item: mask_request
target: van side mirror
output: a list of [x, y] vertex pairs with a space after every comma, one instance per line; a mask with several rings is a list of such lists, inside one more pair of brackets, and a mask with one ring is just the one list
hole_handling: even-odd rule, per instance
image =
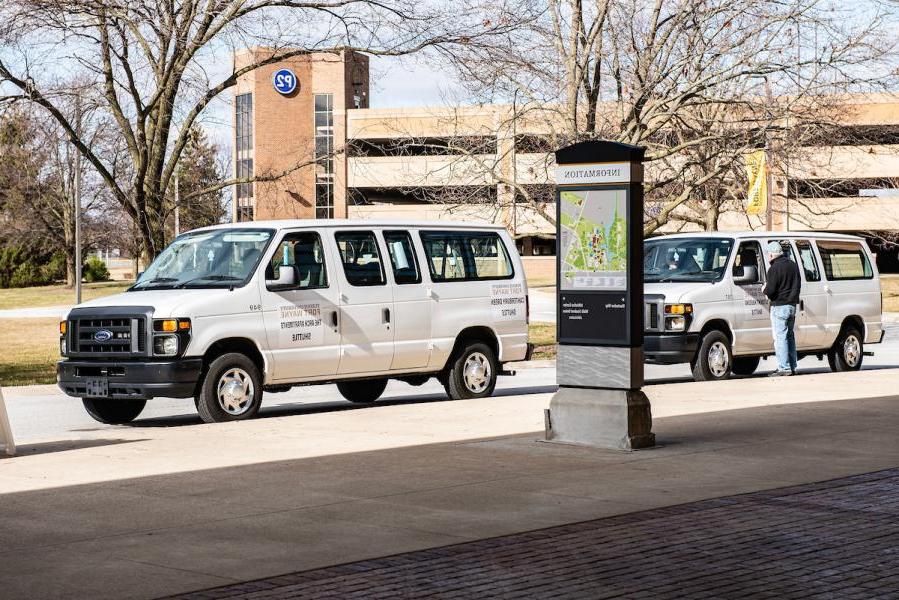
[[752, 265], [742, 266], [742, 273], [737, 275], [736, 269], [733, 278], [733, 282], [738, 285], [745, 285], [759, 283], [759, 275], [757, 266]]
[[266, 285], [267, 289], [274, 291], [286, 289], [296, 286], [297, 281], [296, 270], [293, 266], [284, 265], [278, 269], [278, 277], [273, 279], [266, 279]]

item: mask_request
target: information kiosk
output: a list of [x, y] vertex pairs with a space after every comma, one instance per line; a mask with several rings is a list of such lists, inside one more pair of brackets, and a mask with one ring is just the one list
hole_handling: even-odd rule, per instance
[[641, 389], [643, 382], [643, 285], [642, 281], [643, 243], [643, 147], [604, 141], [584, 141], [556, 151], [557, 253], [557, 382], [559, 387], [546, 414], [546, 440], [620, 449], [636, 449], [654, 445], [649, 401]]

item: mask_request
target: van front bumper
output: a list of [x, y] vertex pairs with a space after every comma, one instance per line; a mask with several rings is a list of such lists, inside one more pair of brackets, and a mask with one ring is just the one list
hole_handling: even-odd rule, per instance
[[81, 398], [95, 396], [97, 388], [109, 390], [103, 397], [117, 399], [148, 399], [156, 397], [185, 398], [194, 396], [203, 365], [202, 358], [183, 358], [166, 361], [106, 361], [65, 359], [57, 362], [57, 377], [58, 385], [63, 392], [70, 396]]
[[695, 356], [700, 344], [700, 335], [696, 333], [666, 334], [655, 334], [645, 333], [644, 338], [644, 351], [646, 363], [655, 364], [678, 364], [691, 362]]

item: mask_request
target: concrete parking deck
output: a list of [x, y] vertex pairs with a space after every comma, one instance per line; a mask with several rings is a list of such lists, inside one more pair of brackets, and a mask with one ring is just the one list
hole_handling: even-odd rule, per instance
[[627, 454], [541, 442], [542, 410], [548, 403], [549, 393], [460, 402], [428, 402], [271, 418], [238, 424], [98, 429], [78, 439], [25, 446], [29, 455], [0, 461], [0, 589], [4, 598], [152, 598], [341, 564], [734, 495], [804, 484], [899, 467], [899, 401], [896, 370], [826, 374], [771, 380], [764, 378], [717, 383], [652, 386], [651, 390], [659, 448]]

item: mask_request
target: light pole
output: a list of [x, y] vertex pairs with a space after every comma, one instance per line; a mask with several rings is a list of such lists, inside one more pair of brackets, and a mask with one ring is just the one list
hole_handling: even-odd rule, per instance
[[[74, 187], [73, 194], [74, 198], [75, 242], [75, 298], [76, 304], [80, 304], [82, 300], [82, 259], [81, 248], [82, 244], [81, 235], [81, 154], [79, 149], [75, 146], [74, 159]], [[81, 133], [81, 101], [80, 96], [76, 95], [75, 100], [75, 134], [76, 138], [80, 139]]]
[[175, 180], [175, 199], [174, 218], [175, 238], [180, 234], [180, 206], [179, 183], [179, 178], [176, 173]]
[[512, 107], [513, 111], [512, 118], [512, 147], [511, 152], [512, 162], [511, 166], [512, 184], [512, 228], [513, 240], [516, 240], [516, 246], [517, 244], [517, 152], [516, 145], [517, 139], [517, 96], [520, 88], [516, 87], [513, 96], [513, 102]]

